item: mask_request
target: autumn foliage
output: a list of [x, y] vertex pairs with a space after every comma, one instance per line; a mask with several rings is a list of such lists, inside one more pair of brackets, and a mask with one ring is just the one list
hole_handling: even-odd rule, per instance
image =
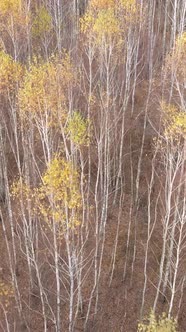
[[[0, 266], [0, 330], [9, 332], [26, 330], [40, 332], [111, 331], [168, 332], [185, 331], [184, 312], [186, 248], [186, 181], [185, 172], [186, 150], [186, 120], [185, 99], [186, 77], [186, 37], [183, 1], [171, 1], [105, 0], [53, 1], [1, 0], [0, 5], [0, 218], [1, 251], [2, 269]], [[149, 315], [149, 307], [153, 308]]]

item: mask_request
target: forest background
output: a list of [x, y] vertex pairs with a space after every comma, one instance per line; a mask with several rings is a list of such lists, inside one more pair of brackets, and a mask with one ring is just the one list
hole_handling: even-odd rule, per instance
[[[176, 331], [171, 316], [176, 317], [179, 332], [186, 332], [186, 124], [185, 98], [186, 88], [186, 0], [176, 0], [0, 0], [0, 218], [0, 330], [9, 332], [36, 331], [62, 331], [113, 332], [154, 331], [137, 324], [152, 310], [158, 315], [165, 312], [168, 318], [164, 323], [173, 325], [166, 332]], [[150, 319], [153, 325], [154, 317], [151, 312]]]

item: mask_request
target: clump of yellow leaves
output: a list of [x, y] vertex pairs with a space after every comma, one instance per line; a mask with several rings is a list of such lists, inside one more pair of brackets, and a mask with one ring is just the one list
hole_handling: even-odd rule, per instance
[[43, 177], [43, 185], [42, 189], [45, 193], [48, 196], [52, 195], [53, 200], [56, 202], [60, 201], [66, 204], [70, 208], [79, 207], [79, 195], [77, 194], [78, 186], [78, 172], [74, 168], [72, 164], [64, 159], [57, 156], [50, 163]]
[[30, 185], [25, 183], [24, 179], [21, 176], [20, 178], [14, 181], [11, 187], [11, 197], [15, 198], [14, 199], [18, 198], [23, 200], [23, 204], [25, 201], [25, 203], [32, 200], [34, 197], [34, 195], [33, 190]]
[[178, 35], [175, 46], [174, 53], [179, 59], [181, 58], [185, 55], [186, 47], [186, 32], [183, 32], [179, 37]]
[[74, 167], [71, 162], [67, 161], [63, 158], [59, 156], [55, 156], [51, 161], [47, 169], [42, 178], [43, 184], [37, 192], [39, 200], [38, 205], [40, 212], [44, 217], [48, 224], [52, 221], [58, 224], [60, 232], [64, 232], [68, 228], [75, 228], [80, 224], [78, 216], [79, 216], [79, 211], [81, 207], [81, 197], [79, 189], [79, 178], [77, 170]]
[[96, 45], [101, 45], [103, 41], [104, 43], [109, 45], [111, 42], [118, 41], [119, 38], [120, 40], [120, 23], [117, 17], [113, 8], [107, 8], [109, 9], [104, 9], [97, 12], [97, 13], [93, 12], [90, 10], [86, 12], [84, 16], [80, 19], [80, 26], [81, 32], [85, 34], [88, 38], [93, 40], [95, 44]]
[[1, 15], [12, 15], [16, 17], [19, 15], [21, 8], [22, 1], [20, 0], [1, 0], [0, 3], [0, 11]]
[[119, 2], [124, 9], [129, 13], [131, 14], [135, 14], [137, 10], [138, 6], [137, 5], [136, 0], [120, 0]]
[[175, 139], [181, 137], [182, 137], [186, 138], [186, 113], [184, 110], [180, 110], [179, 108], [172, 104], [167, 104], [163, 101], [162, 100], [161, 107], [161, 108], [164, 113], [164, 117], [165, 133], [166, 137]]
[[17, 208], [17, 215], [20, 215], [21, 218], [22, 214], [22, 209], [24, 208], [26, 212], [27, 211], [29, 205], [29, 214], [34, 217], [37, 210], [35, 207], [36, 205], [36, 201], [35, 188], [31, 188], [31, 186], [30, 185], [25, 183], [24, 179], [21, 176], [20, 178], [15, 180], [12, 185], [11, 187], [11, 191], [10, 195], [13, 200], [17, 203], [18, 203]]
[[32, 33], [34, 37], [39, 37], [46, 33], [50, 31], [52, 27], [52, 18], [50, 14], [47, 9], [43, 6], [41, 6], [37, 11], [36, 15], [34, 18], [32, 26]]
[[46, 109], [51, 109], [53, 105], [54, 100], [57, 96], [56, 95], [56, 83], [55, 85], [56, 77], [56, 73], [55, 66], [50, 63], [42, 64], [32, 64], [30, 68], [26, 73], [24, 83], [22, 88], [19, 92], [19, 99], [20, 109], [22, 113], [32, 112], [33, 114], [38, 113], [44, 113]]
[[93, 0], [90, 2], [90, 6], [92, 9], [101, 10], [105, 10], [110, 8], [114, 8], [116, 4], [116, 1], [114, 0]]
[[88, 137], [88, 128], [89, 124], [88, 120], [84, 119], [80, 113], [76, 111], [72, 114], [72, 115], [68, 122], [66, 130], [67, 134], [69, 135], [72, 142], [78, 146], [83, 145], [88, 145], [90, 140], [90, 137]]
[[21, 81], [23, 74], [24, 70], [22, 66], [22, 65], [17, 62], [14, 61], [12, 57], [3, 51], [0, 51], [0, 93], [2, 93], [8, 91], [13, 91], [13, 88], [14, 90], [16, 84], [17, 84]]
[[0, 23], [4, 24], [5, 27], [10, 26], [13, 24], [11, 23], [15, 23], [18, 25], [24, 25], [28, 23], [29, 22], [29, 18], [27, 15], [25, 10], [24, 9], [24, 2], [21, 0], [1, 0], [0, 3]]
[[30, 203], [31, 212], [34, 216], [43, 218], [51, 229], [53, 224], [57, 225], [59, 238], [63, 235], [67, 229], [74, 229], [80, 225], [80, 211], [82, 206], [79, 181], [79, 176], [77, 171], [74, 167], [71, 162], [66, 160], [58, 155], [56, 155], [49, 164], [42, 178], [42, 184], [38, 187], [32, 188], [24, 182], [22, 178], [14, 182], [11, 189], [11, 197], [23, 207], [27, 208], [27, 204]]
[[177, 332], [177, 324], [176, 320], [172, 318], [168, 318], [166, 314], [164, 313], [158, 318], [157, 319], [153, 311], [151, 311], [149, 315], [144, 321], [138, 324], [138, 332]]
[[86, 34], [91, 35], [93, 27], [95, 22], [95, 17], [91, 14], [90, 10], [89, 12], [88, 10], [82, 18], [80, 18], [80, 28], [82, 33]]
[[2, 281], [0, 281], [0, 300], [3, 305], [5, 305], [5, 307], [8, 307], [10, 301], [11, 300], [9, 299], [14, 297], [14, 292], [12, 284], [8, 284]]
[[91, 0], [89, 6], [89, 8], [85, 14], [83, 18], [80, 19], [81, 32], [95, 38], [95, 42], [98, 44], [102, 43], [103, 41], [109, 44], [113, 41], [117, 42], [121, 40], [121, 36], [122, 32], [126, 29], [129, 22], [136, 22], [137, 15], [139, 7], [136, 3], [136, 0], [116, 0], [118, 1], [110, 0]]
[[180, 80], [181, 78], [184, 82], [185, 85], [186, 75], [186, 32], [183, 33], [177, 37], [176, 41], [175, 46], [172, 51], [167, 57], [166, 61], [166, 65], [168, 69], [172, 69], [176, 72], [179, 77]]
[[93, 27], [93, 31], [97, 36], [98, 41], [101, 41], [103, 37], [106, 38], [112, 38], [120, 33], [120, 23], [115, 14], [113, 9], [111, 8], [106, 9], [108, 10], [103, 10], [98, 12], [98, 15]]
[[118, 0], [117, 3], [117, 14], [120, 20], [124, 32], [127, 31], [128, 27], [130, 27], [134, 26], [139, 23], [142, 18], [141, 16], [140, 18], [140, 3], [135, 0]]
[[29, 69], [26, 73], [23, 85], [19, 92], [19, 99], [20, 113], [23, 118], [29, 116], [29, 115], [36, 118], [41, 118], [45, 115], [47, 115], [48, 122], [48, 126], [57, 126], [57, 119], [63, 121], [65, 114], [65, 100], [66, 102], [65, 94], [69, 84], [73, 84], [74, 78], [74, 70], [70, 60], [68, 54], [61, 60], [53, 56], [49, 61], [45, 62], [41, 62], [36, 61], [31, 65]]
[[103, 41], [110, 41], [119, 34], [120, 30], [120, 23], [116, 15], [116, 6], [115, 1], [111, 0], [102, 0], [100, 1], [96, 0], [92, 0], [89, 5], [89, 8], [85, 14], [80, 20], [81, 31], [89, 37], [94, 37], [95, 43], [99, 45]]

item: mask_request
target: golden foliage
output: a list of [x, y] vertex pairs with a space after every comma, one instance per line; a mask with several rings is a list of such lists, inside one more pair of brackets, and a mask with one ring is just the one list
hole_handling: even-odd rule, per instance
[[89, 122], [83, 118], [81, 114], [80, 113], [76, 111], [77, 112], [74, 112], [68, 122], [66, 130], [67, 134], [69, 135], [72, 142], [77, 145], [88, 145], [89, 143], [90, 137], [88, 137], [88, 130]]
[[123, 22], [122, 21], [124, 17], [124, 27], [126, 30], [128, 26], [132, 26], [138, 24], [142, 18], [140, 16], [140, 3], [135, 0], [119, 0], [118, 3], [118, 7], [117, 11], [123, 26]]
[[127, 11], [128, 14], [134, 15], [136, 12], [138, 8], [138, 6], [136, 2], [136, 0], [120, 0], [119, 2], [123, 8]]
[[32, 33], [34, 37], [39, 37], [46, 33], [50, 31], [52, 27], [52, 18], [50, 14], [47, 9], [43, 6], [41, 6], [37, 11], [36, 15], [34, 18], [32, 26]]
[[114, 8], [116, 4], [116, 1], [114, 0], [93, 0], [90, 2], [90, 6], [92, 9], [101, 10], [105, 10], [110, 8]]
[[70, 209], [78, 206], [79, 202], [78, 203], [79, 197], [77, 194], [78, 184], [78, 174], [71, 163], [60, 157], [56, 156], [50, 163], [43, 177], [43, 184], [42, 191], [48, 196], [52, 195], [53, 202], [58, 202], [60, 201], [67, 205]]
[[2, 93], [8, 91], [13, 91], [13, 90], [15, 87], [22, 79], [23, 74], [24, 70], [22, 65], [17, 62], [14, 61], [12, 57], [3, 51], [0, 51], [0, 93]]
[[80, 19], [80, 24], [81, 32], [85, 34], [89, 39], [93, 39], [95, 43], [95, 45], [101, 45], [103, 41], [106, 45], [112, 44], [112, 42], [118, 42], [118, 39], [120, 39], [120, 23], [115, 13], [113, 8], [107, 8], [109, 9], [99, 11], [96, 16], [90, 11], [89, 11], [85, 14], [83, 18]]
[[100, 1], [96, 0], [92, 0], [90, 3], [89, 8], [85, 14], [80, 20], [81, 31], [85, 34], [90, 38], [95, 38], [95, 43], [99, 45], [103, 40], [109, 44], [114, 41], [115, 42], [121, 41], [121, 37], [122, 33], [125, 33], [128, 28], [129, 23], [136, 23], [138, 17], [139, 11], [139, 7], [135, 0], [120, 0], [116, 1], [112, 0], [102, 0]]
[[13, 200], [18, 204], [17, 207], [18, 207], [17, 212], [18, 215], [22, 216], [22, 210], [23, 208], [26, 212], [28, 209], [28, 205], [29, 207], [29, 213], [31, 216], [35, 216], [36, 211], [37, 212], [35, 207], [36, 205], [35, 188], [31, 188], [31, 186], [25, 183], [24, 179], [21, 176], [20, 178], [14, 181], [11, 187], [11, 193], [10, 195]]
[[186, 32], [183, 33], [177, 37], [176, 41], [175, 46], [170, 54], [167, 56], [166, 61], [166, 67], [168, 70], [171, 69], [176, 72], [179, 78], [185, 82], [186, 76]]
[[1, 303], [2, 303], [6, 306], [4, 307], [8, 307], [10, 300], [10, 299], [14, 297], [14, 292], [12, 284], [9, 283], [9, 284], [2, 281], [0, 281], [0, 299]]
[[49, 225], [51, 221], [52, 221], [58, 224], [58, 230], [61, 236], [68, 228], [73, 229], [80, 224], [79, 217], [79, 210], [81, 207], [81, 198], [79, 190], [79, 178], [77, 170], [75, 170], [72, 164], [63, 158], [56, 156], [50, 163], [42, 179], [43, 180], [43, 184], [37, 192], [39, 200], [38, 203], [39, 210], [41, 214]]
[[172, 104], [166, 104], [163, 100], [161, 103], [161, 108], [164, 114], [164, 119], [165, 133], [166, 137], [171, 138], [177, 138], [182, 137], [186, 138], [186, 114], [185, 110], [180, 110], [179, 108]]
[[80, 28], [82, 33], [90, 35], [93, 29], [93, 28], [95, 21], [95, 17], [91, 14], [90, 10], [89, 12], [88, 10], [82, 18], [80, 18]]
[[79, 176], [77, 171], [71, 163], [58, 155], [56, 155], [48, 165], [47, 169], [43, 175], [42, 180], [42, 184], [38, 187], [32, 188], [25, 183], [22, 178], [14, 182], [11, 189], [11, 197], [20, 205], [26, 209], [29, 202], [32, 214], [44, 219], [51, 229], [54, 222], [58, 227], [58, 235], [61, 237], [67, 229], [73, 229], [80, 225], [80, 212], [82, 203], [79, 186]]
[[94, 31], [97, 36], [97, 38], [100, 42], [101, 41], [103, 37], [108, 38], [112, 38], [120, 33], [120, 23], [115, 14], [113, 9], [112, 8], [108, 8], [110, 9], [100, 11], [98, 14], [97, 18], [95, 21], [93, 28], [93, 33]]
[[22, 178], [17, 179], [19, 180], [14, 181], [11, 187], [11, 197], [13, 197], [15, 199], [20, 198], [18, 199], [22, 198], [24, 202], [31, 200], [31, 197], [33, 197], [32, 190], [24, 181]]
[[174, 50], [174, 54], [176, 55], [178, 59], [181, 59], [182, 57], [186, 57], [186, 32], [184, 32], [179, 36], [177, 37], [175, 46]]
[[151, 311], [148, 317], [142, 322], [138, 324], [138, 332], [176, 332], [177, 330], [177, 324], [176, 320], [171, 317], [172, 318], [168, 318], [166, 314], [164, 313], [158, 318], [157, 319], [153, 311]]
[[34, 118], [41, 118], [45, 115], [47, 115], [48, 126], [57, 126], [57, 119], [63, 121], [65, 115], [65, 111], [66, 93], [70, 84], [73, 84], [75, 75], [74, 69], [71, 63], [69, 55], [68, 54], [61, 60], [53, 56], [48, 62], [41, 62], [36, 61], [31, 65], [29, 69], [26, 73], [23, 85], [19, 92], [19, 101], [20, 113], [23, 119], [31, 116]]
[[25, 10], [24, 9], [24, 2], [21, 0], [1, 0], [0, 3], [0, 23], [6, 28], [13, 25], [11, 24], [14, 23], [18, 25], [22, 25], [23, 26], [28, 24], [29, 20], [29, 18]]
[[18, 18], [21, 10], [22, 1], [20, 0], [1, 0], [0, 3], [0, 15], [13, 15], [13, 16]]

